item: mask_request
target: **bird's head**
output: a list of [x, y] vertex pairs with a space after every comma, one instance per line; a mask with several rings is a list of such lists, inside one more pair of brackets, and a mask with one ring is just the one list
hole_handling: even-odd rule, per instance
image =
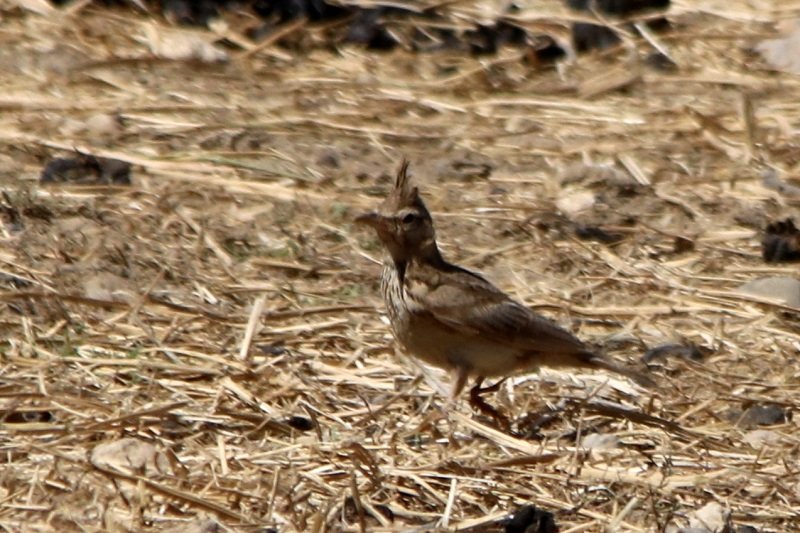
[[398, 172], [393, 190], [376, 210], [357, 216], [356, 222], [373, 227], [382, 242], [390, 253], [395, 263], [407, 262], [413, 259], [424, 259], [430, 256], [438, 257], [432, 218], [419, 194], [418, 188], [413, 185], [408, 174], [408, 161], [404, 159]]

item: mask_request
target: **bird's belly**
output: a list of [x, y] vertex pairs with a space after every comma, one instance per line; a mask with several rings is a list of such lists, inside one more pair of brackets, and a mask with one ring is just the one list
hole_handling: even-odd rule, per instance
[[465, 367], [470, 369], [471, 374], [487, 377], [506, 375], [513, 372], [519, 368], [520, 362], [518, 351], [502, 344], [474, 337], [467, 337], [453, 333], [446, 328], [436, 323], [428, 323], [422, 320], [410, 327], [395, 329], [395, 335], [398, 340], [410, 354], [431, 365], [446, 369]]

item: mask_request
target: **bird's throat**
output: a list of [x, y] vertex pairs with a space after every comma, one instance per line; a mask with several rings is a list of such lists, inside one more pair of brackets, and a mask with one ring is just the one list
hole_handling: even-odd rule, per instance
[[440, 270], [446, 270], [449, 265], [442, 256], [434, 239], [426, 242], [409, 257], [401, 259], [393, 258], [393, 262], [398, 276], [398, 280], [403, 283], [407, 269], [411, 263], [422, 265], [430, 266]]

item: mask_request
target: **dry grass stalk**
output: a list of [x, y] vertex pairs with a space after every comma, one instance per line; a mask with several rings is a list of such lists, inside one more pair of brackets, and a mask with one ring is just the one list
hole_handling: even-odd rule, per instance
[[[620, 52], [580, 56], [556, 70], [531, 70], [512, 49], [482, 60], [451, 52], [373, 54], [356, 48], [271, 51], [278, 37], [304, 33], [317, 40], [319, 29], [297, 22], [223, 66], [154, 60], [130, 32], [148, 22], [136, 13], [105, 11], [78, 2], [74, 18], [52, 9], [0, 8], [1, 142], [0, 327], [4, 335], [0, 360], [0, 523], [10, 530], [200, 530], [216, 521], [235, 531], [268, 526], [284, 531], [499, 530], [494, 522], [524, 503], [554, 511], [562, 531], [651, 531], [688, 524], [691, 514], [713, 499], [732, 511], [734, 523], [787, 532], [800, 517], [797, 419], [766, 428], [743, 427], [741, 410], [758, 403], [797, 411], [798, 308], [736, 291], [740, 284], [763, 276], [796, 275], [795, 268], [762, 264], [758, 236], [767, 220], [797, 215], [797, 199], [763, 183], [760, 171], [769, 167], [790, 182], [797, 170], [794, 125], [800, 118], [796, 78], [768, 70], [747, 50], [796, 8], [735, 0], [723, 2], [673, 2], [677, 33], [626, 42], [640, 54], [663, 48], [680, 68], [673, 74], [645, 68], [635, 76], [619, 76]], [[449, 257], [483, 271], [505, 289], [622, 358], [638, 358], [644, 347], [689, 340], [714, 352], [702, 363], [670, 358], [658, 372], [661, 390], [649, 394], [608, 376], [549, 373], [515, 379], [493, 399], [519, 423], [520, 434], [505, 433], [439, 394], [440, 376], [395, 358], [376, 292], [379, 250], [373, 238], [351, 225], [353, 214], [374, 203], [389, 184], [384, 176], [404, 154], [411, 159]], [[133, 187], [37, 185], [44, 160], [77, 150], [134, 164]], [[596, 200], [576, 221], [623, 235], [613, 246], [576, 239], [573, 221], [553, 207], [564, 194], [590, 191]], [[127, 438], [163, 459], [160, 471], [123, 455], [120, 467], [96, 466], [89, 452]], [[512, 15], [521, 24], [565, 30], [576, 15], [551, 0]], [[455, 27], [464, 28], [497, 9], [494, 2], [466, 1], [442, 6]], [[612, 449], [586, 449], [583, 439], [596, 433], [617, 439]], [[119, 117], [118, 130], [92, 131], [95, 115]]]

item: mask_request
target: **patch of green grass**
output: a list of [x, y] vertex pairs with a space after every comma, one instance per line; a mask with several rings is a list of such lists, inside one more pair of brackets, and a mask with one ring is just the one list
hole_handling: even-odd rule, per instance
[[349, 284], [338, 288], [335, 293], [337, 297], [344, 299], [353, 299], [359, 297], [363, 295], [365, 291], [365, 287], [361, 284]]
[[351, 218], [350, 211], [350, 207], [346, 204], [335, 202], [330, 205], [330, 213], [332, 221], [342, 221], [347, 220]]
[[222, 240], [222, 246], [229, 255], [235, 259], [241, 261], [246, 260], [254, 254], [254, 249], [248, 242], [241, 239], [231, 238]]
[[142, 348], [138, 346], [137, 346], [130, 349], [125, 353], [124, 357], [127, 359], [138, 359], [141, 357], [142, 353]]

